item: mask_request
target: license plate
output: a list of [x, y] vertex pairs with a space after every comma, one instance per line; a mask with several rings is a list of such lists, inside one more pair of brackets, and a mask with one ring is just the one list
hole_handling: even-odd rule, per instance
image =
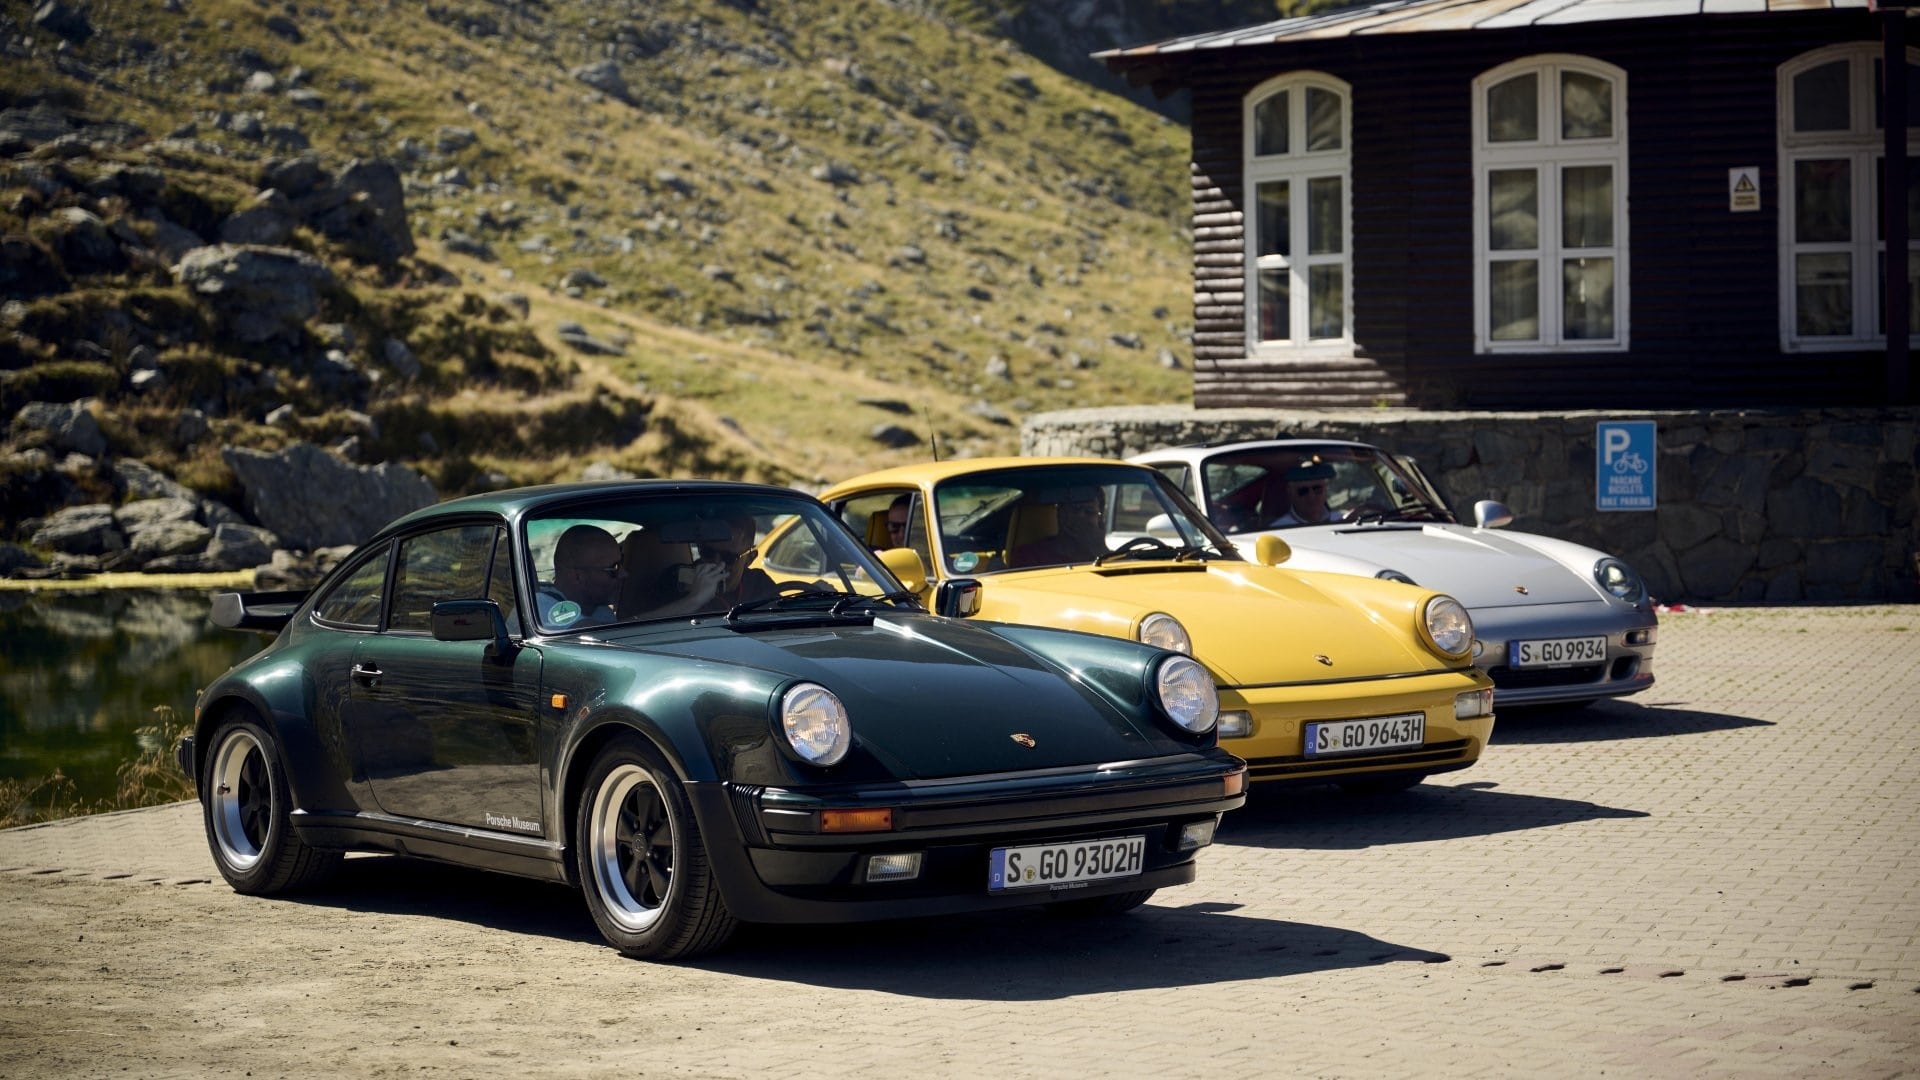
[[1600, 663], [1606, 660], [1606, 638], [1602, 636], [1510, 642], [1508, 653], [1508, 665], [1515, 668], [1553, 667]]
[[1042, 887], [1055, 887], [1093, 880], [1138, 876], [1141, 872], [1144, 849], [1144, 836], [993, 849], [991, 853], [988, 886], [990, 892]]
[[1305, 725], [1305, 756], [1312, 757], [1371, 752], [1420, 746], [1424, 744], [1424, 713], [1412, 713], [1360, 720], [1309, 723]]

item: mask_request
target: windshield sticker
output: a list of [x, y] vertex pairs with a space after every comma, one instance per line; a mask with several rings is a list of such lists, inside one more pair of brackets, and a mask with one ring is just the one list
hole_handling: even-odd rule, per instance
[[979, 564], [979, 556], [974, 552], [969, 551], [956, 553], [952, 558], [952, 562], [955, 572], [966, 573], [973, 571]]
[[550, 625], [559, 626], [564, 626], [578, 620], [582, 614], [581, 608], [576, 602], [568, 600], [556, 602], [549, 612], [546, 620]]

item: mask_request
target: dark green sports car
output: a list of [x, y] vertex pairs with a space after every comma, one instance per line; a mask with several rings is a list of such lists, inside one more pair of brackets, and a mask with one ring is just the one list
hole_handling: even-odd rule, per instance
[[[198, 783], [210, 847], [221, 874], [240, 893], [277, 894], [317, 884], [348, 850], [384, 851], [577, 884], [606, 940], [636, 958], [681, 959], [721, 946], [739, 922], [839, 922], [1042, 904], [1091, 915], [1132, 909], [1161, 887], [1193, 880], [1195, 852], [1210, 842], [1221, 814], [1243, 803], [1244, 763], [1216, 746], [1214, 683], [1191, 658], [1115, 638], [930, 615], [868, 548], [814, 498], [781, 488], [715, 482], [653, 481], [530, 488], [456, 500], [400, 518], [306, 594], [232, 593], [215, 597], [216, 623], [278, 633], [269, 646], [207, 687], [177, 758]], [[965, 609], [964, 579], [937, 602]]]

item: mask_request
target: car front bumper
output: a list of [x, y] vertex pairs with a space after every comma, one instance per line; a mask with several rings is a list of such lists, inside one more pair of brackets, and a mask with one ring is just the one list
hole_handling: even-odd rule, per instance
[[[1455, 705], [1458, 695], [1491, 686], [1487, 677], [1473, 670], [1455, 670], [1389, 678], [1259, 687], [1222, 687], [1221, 710], [1250, 713], [1252, 728], [1248, 737], [1221, 739], [1221, 745], [1248, 760], [1249, 778], [1255, 782], [1308, 784], [1446, 772], [1465, 768], [1476, 762], [1490, 737], [1495, 719], [1490, 715], [1458, 720]], [[1311, 757], [1305, 751], [1306, 725], [1313, 722], [1389, 717], [1417, 712], [1425, 716], [1423, 745], [1381, 751]]]
[[[806, 791], [714, 783], [688, 785], [725, 904], [736, 917], [757, 922], [848, 922], [1018, 907], [1166, 887], [1194, 880], [1196, 847], [1181, 849], [1178, 838], [1189, 824], [1212, 823], [1244, 802], [1245, 764], [1217, 748], [1173, 759], [1113, 764], [1105, 767]], [[989, 892], [989, 857], [994, 848], [1137, 836], [1146, 838], [1140, 874], [1065, 885]], [[822, 811], [892, 808], [893, 828], [883, 832], [829, 833], [820, 831]], [[912, 879], [868, 882], [865, 876], [875, 855], [921, 853], [921, 871]], [[742, 838], [737, 846], [722, 840], [731, 834]]]
[[[1481, 650], [1473, 660], [1495, 681], [1497, 706], [1524, 706], [1589, 701], [1638, 693], [1654, 685], [1653, 655], [1657, 634], [1656, 614], [1595, 601], [1569, 604], [1550, 604], [1474, 609], [1471, 613]], [[1508, 663], [1513, 642], [1605, 636], [1607, 654], [1603, 662], [1560, 667], [1518, 668]]]

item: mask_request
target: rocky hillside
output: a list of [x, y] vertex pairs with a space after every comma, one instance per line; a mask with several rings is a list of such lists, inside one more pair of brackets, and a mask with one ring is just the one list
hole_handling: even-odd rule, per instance
[[[193, 525], [262, 527], [235, 453], [287, 456], [317, 446], [363, 475], [378, 465], [423, 478], [436, 495], [597, 474], [729, 476], [813, 486], [881, 463], [1013, 449], [1026, 410], [1185, 399], [1189, 297], [1183, 128], [1060, 73], [998, 35], [1004, 21], [935, 4], [850, 0], [520, 0], [285, 5], [243, 0], [6, 3], [0, 9], [0, 416], [0, 538], [50, 554], [47, 519], [66, 506], [120, 508], [163, 483], [194, 506]], [[125, 527], [90, 544], [112, 565], [139, 566]], [[129, 482], [129, 463], [158, 479]]]

